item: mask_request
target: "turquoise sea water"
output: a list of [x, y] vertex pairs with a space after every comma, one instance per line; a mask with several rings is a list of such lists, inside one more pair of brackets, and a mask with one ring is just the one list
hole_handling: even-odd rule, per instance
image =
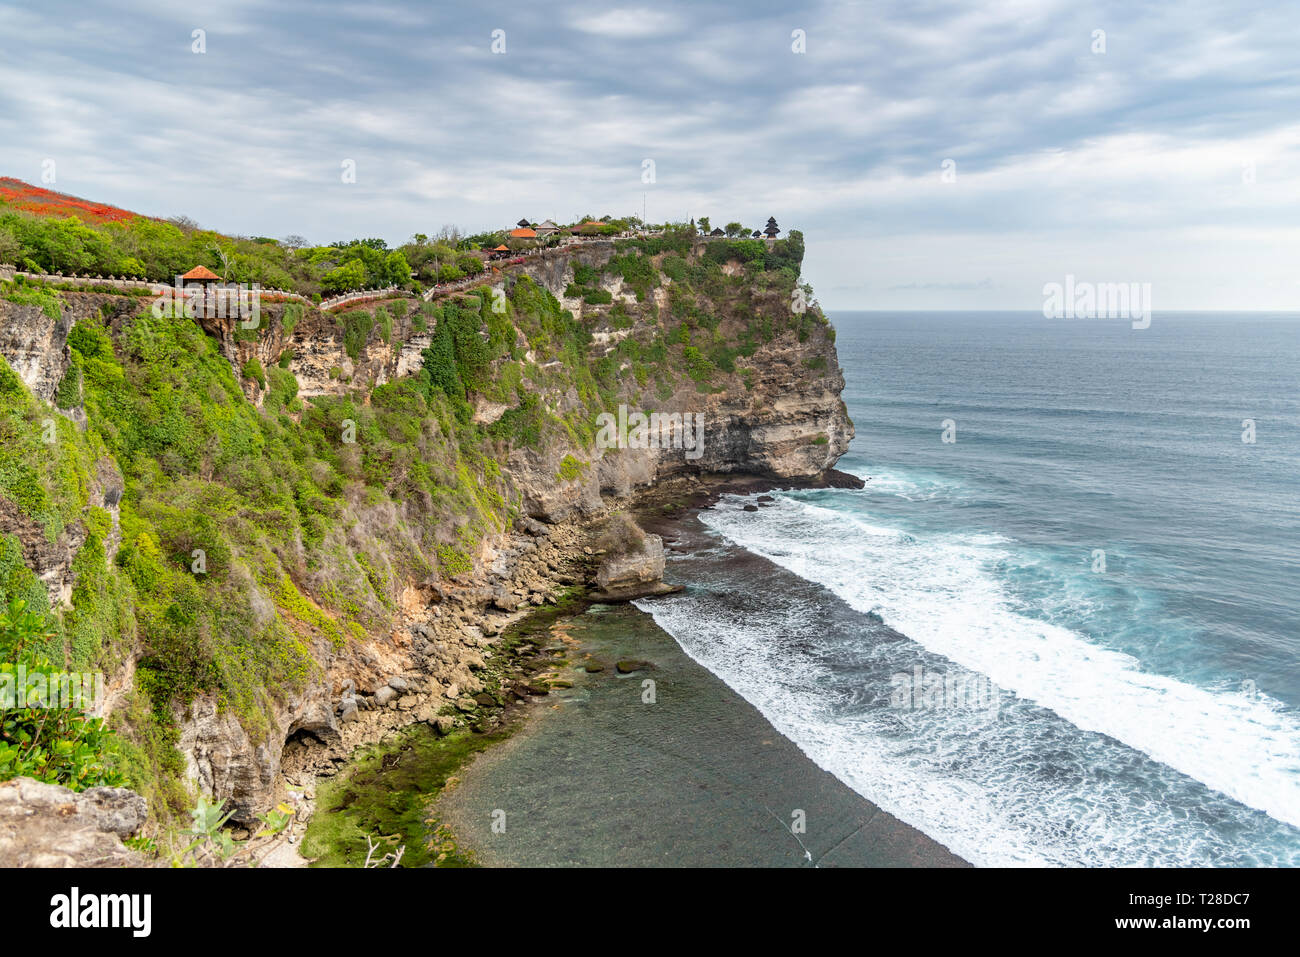
[[[869, 479], [865, 489], [780, 493], [756, 512], [732, 496], [700, 516], [713, 547], [674, 556], [668, 574], [690, 585], [683, 595], [644, 605], [684, 648], [756, 705], [823, 768], [976, 864], [1300, 865], [1300, 315], [1157, 314], [1147, 330], [1119, 320], [1051, 320], [1029, 313], [847, 313], [832, 314], [857, 439], [838, 467]], [[941, 690], [916, 707], [900, 706], [898, 693], [918, 676]], [[781, 575], [818, 587], [780, 589]], [[761, 574], [742, 552], [773, 562]], [[1254, 421], [1255, 442], [1242, 442], [1247, 418]], [[942, 441], [946, 419], [955, 425], [955, 442]]]

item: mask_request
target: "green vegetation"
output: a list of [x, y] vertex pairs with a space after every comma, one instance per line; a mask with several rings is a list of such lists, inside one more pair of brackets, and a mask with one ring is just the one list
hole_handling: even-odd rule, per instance
[[7, 285], [4, 297], [7, 301], [20, 305], [38, 306], [50, 320], [57, 321], [61, 313], [61, 306], [57, 294], [41, 286], [22, 283], [16, 283], [11, 286]]
[[562, 481], [572, 481], [580, 477], [589, 463], [578, 459], [570, 454], [566, 454], [562, 460], [556, 477]]
[[312, 816], [302, 845], [303, 853], [321, 867], [360, 867], [365, 863], [371, 840], [378, 838], [386, 851], [395, 852], [398, 847], [405, 847], [399, 866], [475, 867], [473, 856], [460, 850], [451, 834], [436, 822], [428, 822], [429, 803], [471, 756], [508, 737], [508, 729], [480, 735], [462, 730], [440, 740], [429, 726], [420, 723], [402, 731], [396, 745], [372, 746], [353, 759], [345, 773], [320, 783], [317, 799], [321, 811]]
[[61, 409], [71, 409], [80, 405], [82, 380], [80, 365], [74, 361], [70, 365], [59, 385], [55, 397], [55, 406]]
[[[621, 403], [652, 409], [683, 386], [708, 391], [753, 386], [754, 371], [737, 363], [781, 335], [809, 336], [824, 322], [815, 310], [796, 316], [787, 308], [797, 279], [802, 236], [777, 242], [715, 241], [700, 247], [684, 229], [617, 243], [616, 255], [602, 268], [578, 266], [574, 285], [587, 303], [610, 303], [606, 286], [618, 278], [636, 298], [576, 316], [532, 279], [508, 277], [503, 311], [485, 288], [430, 304], [399, 299], [333, 316], [342, 348], [355, 363], [379, 340], [392, 346], [410, 330], [430, 337], [419, 373], [365, 390], [331, 367], [332, 393], [300, 397], [290, 336], [306, 321], [306, 306], [290, 303], [281, 313], [277, 362], [236, 361], [194, 321], [154, 318], [147, 305], [77, 322], [68, 337], [72, 360], [53, 404], [85, 410], [85, 429], [33, 397], [6, 363], [0, 361], [0, 483], [9, 532], [0, 536], [0, 602], [21, 601], [48, 624], [27, 642], [32, 651], [69, 670], [117, 672], [128, 659], [137, 661], [134, 689], [114, 712], [112, 747], [86, 728], [87, 747], [71, 768], [122, 779], [146, 795], [158, 816], [190, 814], [176, 717], [199, 696], [210, 697], [260, 743], [277, 730], [272, 711], [313, 678], [323, 652], [393, 628], [402, 590], [411, 581], [470, 574], [485, 538], [506, 529], [518, 512], [501, 469], [514, 449], [573, 450], [558, 462], [557, 480], [580, 481], [588, 474], [596, 417]], [[376, 239], [311, 248], [223, 238], [172, 223], [132, 222], [64, 230], [105, 262], [124, 249], [149, 273], [187, 268], [213, 244], [205, 263], [232, 276], [320, 293], [325, 275], [342, 268], [368, 285], [394, 281], [407, 261], [420, 277], [476, 269], [458, 240], [416, 242], [393, 252]], [[25, 565], [19, 540], [78, 541], [71, 608], [50, 612], [45, 587]], [[5, 287], [10, 299], [61, 315], [60, 296], [39, 285]], [[261, 409], [246, 400], [240, 381], [256, 381], [263, 392]], [[21, 242], [27, 256], [64, 247], [37, 243], [37, 230]], [[593, 350], [593, 332], [623, 331]], [[484, 425], [485, 402], [505, 411]]]
[[243, 378], [256, 381], [261, 389], [265, 389], [267, 385], [266, 376], [260, 361], [255, 357], [248, 360], [244, 365], [241, 370]]
[[37, 215], [0, 201], [0, 257], [32, 272], [128, 277], [167, 283], [196, 265], [205, 265], [228, 281], [258, 283], [264, 288], [330, 295], [344, 290], [409, 284], [413, 274], [402, 250], [390, 250], [379, 240], [354, 240], [323, 247], [307, 247], [301, 241], [232, 237], [200, 228], [183, 217], [171, 222], [139, 217], [104, 223]]
[[[76, 703], [60, 699], [60, 687], [68, 688], [67, 678], [38, 651], [58, 635], [42, 614], [28, 609], [26, 601], [13, 598], [0, 612], [0, 781], [21, 775], [50, 783], [59, 784], [78, 791], [97, 786], [121, 786], [122, 775], [106, 766], [105, 754], [111, 746], [113, 737], [100, 719], [88, 718], [79, 707], [54, 707]], [[92, 689], [85, 689], [84, 708], [94, 705]], [[25, 673], [20, 683], [19, 668]]]
[[363, 309], [356, 309], [339, 315], [337, 319], [343, 331], [343, 343], [346, 354], [355, 361], [359, 358], [361, 351], [365, 345], [375, 324], [375, 316], [370, 312]]

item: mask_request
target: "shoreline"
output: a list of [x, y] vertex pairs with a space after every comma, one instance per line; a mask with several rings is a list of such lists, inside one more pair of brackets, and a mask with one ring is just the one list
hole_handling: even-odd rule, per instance
[[552, 627], [553, 635], [570, 649], [575, 685], [552, 696], [545, 709], [535, 709], [510, 739], [477, 755], [431, 805], [433, 814], [488, 866], [970, 866], [932, 839], [874, 805], [814, 763], [750, 704], [690, 657], [647, 614], [632, 605], [594, 605]]
[[[332, 803], [358, 774], [372, 785], [406, 760], [401, 780], [413, 783], [402, 818], [424, 822], [435, 853], [407, 858], [433, 866], [594, 865], [809, 866], [970, 866], [937, 842], [876, 806], [815, 764], [751, 705], [685, 652], [648, 614], [627, 603], [599, 604], [588, 589], [573, 590], [565, 601], [515, 614], [489, 652], [483, 720], [467, 712], [452, 733], [418, 722], [357, 744], [334, 774], [315, 778], [314, 791]], [[727, 493], [861, 483], [854, 476], [838, 473], [816, 482], [747, 476], [673, 477], [649, 487], [622, 504], [649, 532], [664, 533]], [[575, 812], [584, 823], [570, 830], [587, 836], [581, 847], [548, 854], [546, 842], [507, 847], [494, 836], [491, 811], [546, 827], [546, 814]], [[644, 821], [706, 820], [705, 831], [665, 852], [654, 832], [643, 833], [631, 859], [615, 859], [628, 844], [627, 828]], [[320, 834], [339, 831], [337, 817], [349, 809], [314, 801], [307, 817], [302, 852], [321, 851]], [[567, 808], [554, 800], [576, 776], [586, 792], [605, 796], [603, 807]], [[639, 701], [649, 678], [663, 726], [640, 707], [629, 712], [628, 695]], [[623, 790], [625, 782], [647, 773], [642, 765], [654, 768], [652, 783], [636, 794]], [[771, 809], [784, 803], [810, 820], [789, 824]], [[570, 562], [589, 561], [576, 536], [567, 550]], [[320, 863], [353, 864], [333, 846]], [[487, 797], [503, 790], [516, 795], [511, 809]], [[563, 745], [576, 738], [584, 744], [575, 751]], [[704, 765], [686, 758], [707, 755]]]
[[430, 799], [447, 787], [478, 754], [500, 746], [527, 724], [537, 702], [550, 693], [553, 681], [563, 683], [543, 634], [549, 626], [587, 603], [581, 595], [570, 595], [550, 605], [516, 613], [486, 655], [479, 677], [481, 690], [470, 699], [441, 705], [433, 720], [419, 720], [388, 729], [375, 738], [358, 742], [335, 772], [314, 777], [311, 807], [304, 818], [295, 860], [285, 866], [360, 866], [370, 838], [390, 852], [404, 846], [405, 866], [477, 866], [473, 851], [460, 848], [454, 835], [428, 816]]

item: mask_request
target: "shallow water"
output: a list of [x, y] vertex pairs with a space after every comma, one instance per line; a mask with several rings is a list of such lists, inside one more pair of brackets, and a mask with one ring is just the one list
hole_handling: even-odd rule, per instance
[[[526, 865], [659, 866], [795, 866], [960, 864], [951, 855], [918, 832], [883, 813], [813, 763], [722, 682], [690, 660], [650, 617], [631, 606], [598, 606], [558, 627], [569, 647], [573, 686], [540, 700], [530, 726], [503, 745], [478, 757], [461, 785], [441, 797], [437, 812], [485, 863]], [[619, 659], [646, 663], [629, 674], [618, 674]], [[596, 674], [580, 670], [589, 661], [604, 665]]]

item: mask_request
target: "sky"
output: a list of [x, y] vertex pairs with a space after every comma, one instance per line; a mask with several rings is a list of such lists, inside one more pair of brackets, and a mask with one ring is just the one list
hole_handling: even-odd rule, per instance
[[1045, 283], [1150, 282], [1153, 309], [1300, 310], [1300, 7], [1297, 3], [1028, 0], [788, 3], [656, 0], [644, 3], [339, 3], [256, 0], [157, 4], [129, 1], [0, 3], [0, 173], [76, 195], [161, 217], [183, 215], [232, 235], [305, 236], [314, 243], [378, 235], [393, 244], [451, 223], [470, 233], [534, 219], [646, 213], [651, 222], [700, 218], [758, 228], [771, 216], [806, 235], [805, 277], [828, 312], [846, 309], [1039, 309]]

